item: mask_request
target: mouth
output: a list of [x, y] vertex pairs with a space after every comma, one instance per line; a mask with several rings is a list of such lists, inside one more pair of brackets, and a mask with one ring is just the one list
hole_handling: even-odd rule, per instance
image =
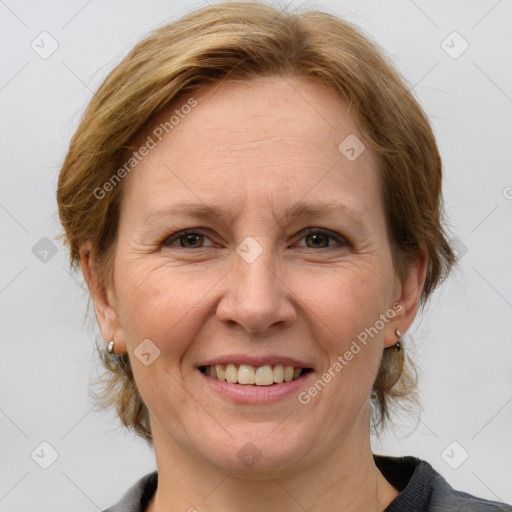
[[286, 383], [292, 382], [313, 371], [312, 368], [304, 368], [278, 364], [273, 365], [267, 364], [260, 366], [254, 366], [246, 364], [229, 364], [202, 365], [198, 367], [199, 371], [208, 377], [220, 381], [232, 384], [239, 384], [256, 387], [260, 386], [269, 387], [274, 387]]

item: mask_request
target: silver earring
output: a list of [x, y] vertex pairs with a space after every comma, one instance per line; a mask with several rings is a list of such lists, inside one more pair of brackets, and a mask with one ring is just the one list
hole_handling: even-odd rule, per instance
[[111, 340], [108, 345], [107, 350], [107, 351], [109, 354], [113, 354], [114, 352], [114, 344], [115, 344], [114, 340]]
[[401, 349], [401, 344], [400, 342], [403, 335], [399, 329], [397, 328], [395, 331], [396, 337], [397, 335], [398, 340], [394, 346], [394, 347], [396, 351], [400, 351]]

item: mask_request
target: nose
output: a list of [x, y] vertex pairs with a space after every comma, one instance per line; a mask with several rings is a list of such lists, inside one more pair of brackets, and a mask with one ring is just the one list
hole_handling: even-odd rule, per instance
[[249, 262], [235, 253], [234, 258], [234, 267], [223, 281], [225, 287], [217, 306], [216, 315], [219, 320], [232, 326], [238, 326], [251, 333], [265, 332], [274, 326], [284, 327], [293, 323], [296, 319], [296, 310], [291, 299], [294, 295], [290, 287], [283, 279], [282, 265], [277, 261], [270, 248], [266, 247], [255, 261]]

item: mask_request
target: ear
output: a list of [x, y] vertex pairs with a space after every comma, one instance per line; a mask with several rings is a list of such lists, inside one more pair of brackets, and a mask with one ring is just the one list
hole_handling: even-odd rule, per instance
[[384, 338], [384, 345], [387, 347], [395, 345], [398, 340], [398, 338], [395, 332], [397, 328], [404, 335], [415, 319], [419, 307], [422, 291], [425, 283], [428, 259], [426, 250], [422, 248], [418, 252], [416, 260], [411, 264], [406, 277], [403, 281], [398, 281], [397, 286], [395, 305], [392, 307], [396, 314], [388, 325]]
[[97, 322], [104, 340], [107, 345], [113, 339], [115, 343], [114, 350], [116, 354], [126, 352], [126, 346], [124, 332], [118, 318], [118, 314], [113, 299], [113, 293], [105, 287], [99, 276], [98, 267], [93, 254], [91, 241], [86, 241], [80, 247], [80, 263], [82, 272], [86, 281], [93, 300]]

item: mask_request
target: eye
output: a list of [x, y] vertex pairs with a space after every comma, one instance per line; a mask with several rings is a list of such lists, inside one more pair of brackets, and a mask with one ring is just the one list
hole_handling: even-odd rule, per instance
[[[311, 248], [324, 249], [328, 249], [332, 247], [329, 243], [329, 239], [334, 240], [341, 246], [349, 246], [348, 242], [343, 237], [332, 232], [316, 228], [313, 228], [308, 230], [301, 240], [306, 240], [306, 247]], [[310, 241], [312, 245], [308, 245], [308, 241]]]
[[175, 242], [179, 242], [179, 247], [186, 248], [201, 248], [203, 247], [202, 243], [206, 237], [207, 240], [208, 238], [205, 234], [198, 230], [186, 230], [178, 233], [167, 238], [162, 244], [164, 246], [169, 246], [176, 245]]
[[[211, 246], [204, 246], [204, 241], [210, 239], [200, 229], [191, 229], [179, 232], [167, 238], [162, 244], [164, 246], [177, 246], [182, 248], [197, 249]], [[330, 240], [334, 240], [340, 246], [348, 246], [349, 244], [345, 238], [332, 232], [316, 228], [310, 228], [300, 240], [306, 240], [305, 247], [315, 249], [329, 249], [334, 244], [329, 244]]]

